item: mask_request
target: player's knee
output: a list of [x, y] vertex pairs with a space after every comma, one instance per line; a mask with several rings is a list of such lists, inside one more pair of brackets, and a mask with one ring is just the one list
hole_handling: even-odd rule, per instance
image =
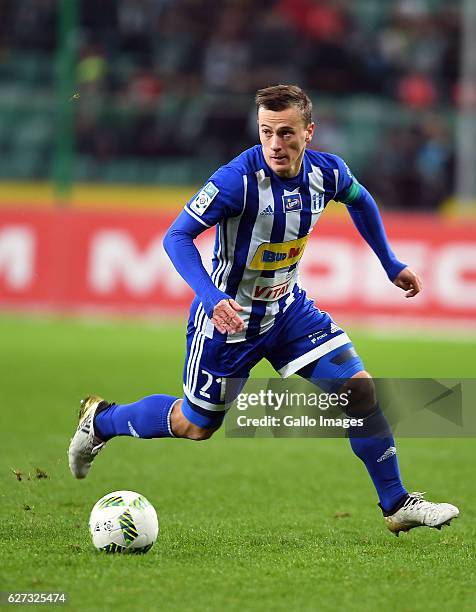
[[339, 393], [347, 393], [349, 400], [348, 406], [345, 411], [348, 416], [355, 418], [361, 418], [369, 415], [375, 407], [376, 401], [376, 392], [374, 383], [369, 373], [365, 371], [361, 371], [345, 382]]
[[182, 412], [182, 400], [180, 400], [175, 405], [171, 414], [171, 425], [172, 431], [175, 437], [191, 439], [192, 440], [199, 441], [209, 439], [219, 427], [218, 426], [207, 428], [201, 427], [191, 422]]
[[210, 429], [202, 428], [197, 426], [191, 423], [189, 427], [185, 437], [192, 440], [196, 441], [200, 441], [209, 439], [218, 428]]

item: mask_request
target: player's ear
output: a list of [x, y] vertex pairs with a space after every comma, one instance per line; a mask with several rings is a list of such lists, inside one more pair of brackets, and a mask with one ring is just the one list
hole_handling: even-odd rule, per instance
[[306, 131], [306, 139], [305, 137], [306, 143], [310, 143], [313, 137], [315, 127], [315, 123], [313, 122], [312, 122], [307, 126]]

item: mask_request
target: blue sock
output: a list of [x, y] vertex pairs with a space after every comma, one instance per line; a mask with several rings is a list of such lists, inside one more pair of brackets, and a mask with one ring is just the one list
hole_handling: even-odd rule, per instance
[[123, 405], [114, 405], [98, 413], [95, 418], [94, 425], [98, 436], [106, 441], [116, 436], [132, 436], [140, 438], [151, 438], [174, 437], [170, 426], [170, 414], [173, 406], [179, 398], [160, 394], [146, 397], [134, 403]]
[[377, 404], [374, 412], [364, 419], [364, 426], [349, 428], [349, 435], [351, 446], [354, 452], [364, 463], [377, 491], [382, 509], [388, 511], [395, 507], [407, 493], [402, 483], [399, 468], [394, 438], [387, 420]]

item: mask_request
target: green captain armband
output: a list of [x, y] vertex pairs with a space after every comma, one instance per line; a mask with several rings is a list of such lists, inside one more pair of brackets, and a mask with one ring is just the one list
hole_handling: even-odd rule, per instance
[[359, 183], [353, 178], [353, 183], [338, 200], [346, 204], [350, 204], [353, 201], [359, 196], [361, 191]]

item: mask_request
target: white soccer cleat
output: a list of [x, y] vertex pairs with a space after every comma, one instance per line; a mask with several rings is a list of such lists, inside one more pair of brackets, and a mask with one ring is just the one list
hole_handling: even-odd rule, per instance
[[99, 407], [103, 408], [110, 405], [102, 397], [91, 395], [81, 401], [79, 416], [79, 424], [76, 432], [71, 440], [68, 452], [69, 466], [73, 476], [79, 479], [85, 478], [90, 470], [91, 464], [97, 455], [104, 447], [106, 442], [102, 440], [95, 434], [94, 427], [94, 417]]
[[434, 503], [423, 499], [424, 493], [416, 492], [412, 492], [408, 497], [402, 507], [393, 514], [389, 516], [384, 517], [388, 529], [398, 536], [400, 531], [407, 532], [412, 529], [417, 527], [424, 526], [435, 528], [440, 530], [443, 525], [450, 525], [451, 520], [459, 516], [459, 510], [456, 506], [446, 503]]

